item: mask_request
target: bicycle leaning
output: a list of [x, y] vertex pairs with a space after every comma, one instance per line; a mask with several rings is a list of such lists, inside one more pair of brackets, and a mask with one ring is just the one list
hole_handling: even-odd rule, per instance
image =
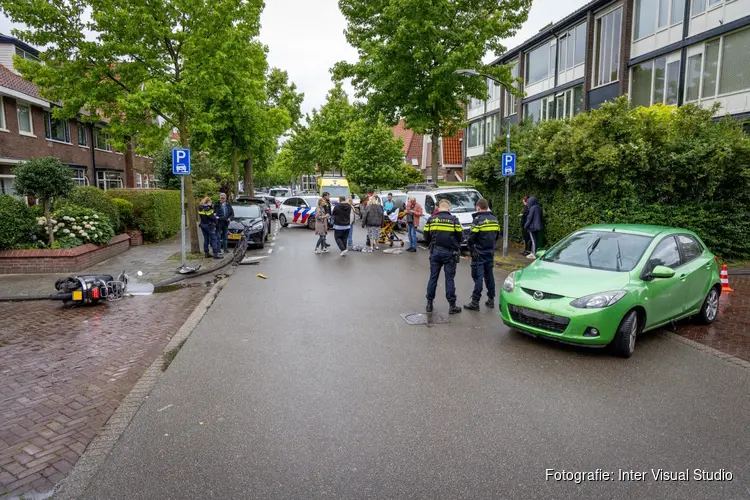
[[244, 259], [247, 253], [249, 242], [248, 238], [250, 231], [250, 226], [243, 223], [244, 228], [241, 233], [240, 239], [237, 243], [234, 248], [233, 255], [233, 262], [236, 264], [240, 264]]

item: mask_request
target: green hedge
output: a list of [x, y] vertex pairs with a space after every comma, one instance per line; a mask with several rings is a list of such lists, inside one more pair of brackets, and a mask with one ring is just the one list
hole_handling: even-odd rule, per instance
[[[584, 226], [597, 223], [633, 223], [660, 224], [693, 230], [701, 236], [713, 252], [727, 259], [750, 259], [750, 138], [743, 132], [741, 124], [730, 119], [713, 120], [714, 111], [688, 105], [677, 108], [659, 105], [648, 108], [630, 109], [626, 98], [572, 119], [546, 122], [536, 125], [525, 123], [511, 128], [512, 149], [517, 153], [517, 176], [511, 180], [510, 219], [510, 239], [521, 241], [520, 215], [523, 209], [521, 200], [524, 195], [535, 195], [543, 207], [546, 241], [551, 243]], [[504, 180], [498, 171], [504, 144], [493, 144], [485, 156], [472, 161], [469, 172], [483, 194], [491, 200], [496, 214], [503, 213]]]
[[0, 249], [10, 249], [27, 242], [35, 229], [36, 221], [29, 207], [22, 201], [16, 199], [8, 195], [0, 195]]
[[180, 229], [181, 210], [180, 199], [180, 192], [171, 190], [146, 190], [114, 189], [108, 191], [109, 196], [129, 201], [133, 206], [133, 223], [135, 228], [141, 230], [146, 241], [157, 242], [170, 237], [178, 233]]
[[120, 222], [124, 229], [133, 229], [133, 219], [134, 209], [133, 204], [129, 201], [124, 199], [118, 198], [113, 198], [112, 200], [117, 208]]
[[66, 205], [73, 205], [93, 210], [106, 216], [109, 220], [110, 224], [116, 233], [120, 233], [124, 229], [121, 223], [118, 210], [111, 197], [108, 193], [94, 186], [78, 186], [71, 191], [61, 202], [56, 204], [55, 209], [59, 209]]

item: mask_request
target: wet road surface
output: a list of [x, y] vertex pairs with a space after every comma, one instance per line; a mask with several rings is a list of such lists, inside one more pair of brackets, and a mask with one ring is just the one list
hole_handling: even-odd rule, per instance
[[[312, 252], [316, 237], [305, 228], [282, 229], [272, 256], [262, 264], [238, 269], [157, 385], [84, 495], [88, 499], [205, 499], [209, 498], [298, 499], [529, 499], [556, 498], [745, 499], [750, 497], [750, 371], [658, 334], [644, 335], [630, 360], [611, 357], [601, 350], [586, 350], [528, 339], [502, 326], [494, 310], [449, 317], [450, 324], [428, 327], [408, 326], [399, 314], [423, 310], [428, 263], [426, 253], [393, 255], [353, 253], [342, 259], [336, 251], [319, 257]], [[593, 472], [599, 469], [614, 475], [610, 481], [547, 481], [547, 471]], [[467, 300], [471, 290], [468, 263], [461, 262], [457, 284], [460, 297]], [[693, 469], [730, 472], [732, 481], [696, 481]], [[654, 481], [651, 469], [671, 472], [690, 471], [690, 481]], [[647, 472], [644, 480], [620, 481], [619, 470]], [[435, 312], [448, 312], [440, 286]]]

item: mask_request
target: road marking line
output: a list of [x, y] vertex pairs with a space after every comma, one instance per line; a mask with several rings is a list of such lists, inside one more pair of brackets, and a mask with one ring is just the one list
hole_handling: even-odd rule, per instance
[[156, 411], [159, 412], [160, 412], [169, 408], [173, 406], [173, 404], [170, 404]]
[[271, 254], [273, 251], [273, 249], [269, 249], [268, 252], [268, 254]]

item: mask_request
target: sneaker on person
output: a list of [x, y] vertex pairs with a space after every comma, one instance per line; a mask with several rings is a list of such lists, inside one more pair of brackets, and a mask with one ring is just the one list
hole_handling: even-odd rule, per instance
[[322, 252], [323, 253], [329, 253], [330, 251], [331, 250], [327, 247], [323, 249]]
[[315, 248], [315, 254], [321, 254], [322, 252], [319, 248]]
[[347, 255], [348, 253], [348, 249], [346, 249], [341, 252], [340, 256], [342, 256], [342, 257]]
[[534, 254], [530, 253], [526, 256], [527, 259], [534, 260], [536, 259], [536, 256]]

